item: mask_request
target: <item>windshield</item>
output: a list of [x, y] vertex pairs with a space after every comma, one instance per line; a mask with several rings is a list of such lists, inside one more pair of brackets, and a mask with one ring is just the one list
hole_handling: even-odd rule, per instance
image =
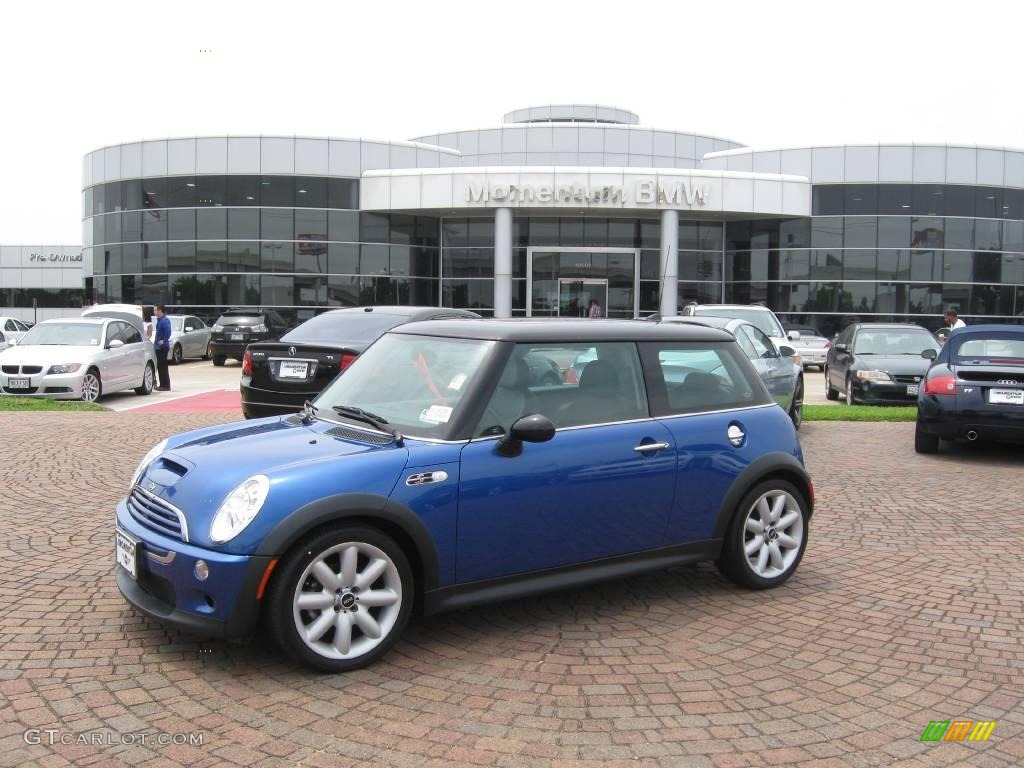
[[922, 351], [929, 349], [938, 350], [938, 344], [931, 334], [923, 330], [875, 330], [873, 331], [861, 331], [857, 336], [853, 350], [854, 354], [891, 355], [920, 355]]
[[371, 313], [327, 312], [309, 320], [283, 336], [281, 341], [307, 343], [335, 343], [346, 341], [369, 343], [391, 328], [408, 321], [407, 316]]
[[989, 338], [969, 338], [961, 343], [956, 354], [958, 362], [966, 362], [978, 364], [989, 363], [1017, 365], [1024, 365], [1024, 338], [1007, 334], [998, 334]]
[[85, 323], [63, 322], [61, 323], [46, 323], [35, 326], [27, 332], [19, 343], [19, 347], [37, 345], [82, 346], [99, 346], [103, 330], [103, 325], [94, 323]]
[[768, 336], [779, 338], [783, 338], [785, 335], [781, 327], [770, 311], [751, 308], [709, 306], [695, 309], [695, 314], [705, 316], [724, 317], [744, 320], [752, 324]]
[[354, 407], [385, 419], [391, 427], [409, 435], [444, 439], [458, 416], [464, 394], [471, 387], [496, 343], [487, 341], [396, 334], [385, 334], [359, 357], [321, 393], [314, 403], [322, 416], [329, 419], [345, 418], [332, 411], [334, 406]]

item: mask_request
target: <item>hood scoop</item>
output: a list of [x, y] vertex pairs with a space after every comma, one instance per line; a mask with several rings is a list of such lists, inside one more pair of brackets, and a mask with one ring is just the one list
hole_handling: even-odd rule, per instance
[[337, 426], [325, 431], [324, 434], [334, 437], [381, 446], [396, 443], [395, 438], [389, 435], [385, 435], [366, 432], [342, 426]]

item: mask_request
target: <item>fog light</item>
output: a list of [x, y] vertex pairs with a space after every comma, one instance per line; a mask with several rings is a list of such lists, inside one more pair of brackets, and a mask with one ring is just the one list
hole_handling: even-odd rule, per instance
[[208, 565], [202, 560], [197, 560], [194, 567], [194, 575], [199, 581], [203, 581], [207, 580], [209, 573]]

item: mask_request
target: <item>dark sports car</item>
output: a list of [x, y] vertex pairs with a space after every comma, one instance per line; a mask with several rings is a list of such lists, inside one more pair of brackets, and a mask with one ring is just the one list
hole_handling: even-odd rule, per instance
[[311, 319], [284, 335], [279, 340], [250, 344], [244, 354], [240, 386], [242, 410], [246, 418], [256, 418], [300, 411], [305, 402], [314, 398], [370, 344], [390, 329], [405, 323], [427, 319], [478, 318], [477, 314], [465, 310], [417, 306], [378, 306], [340, 309], [326, 312]]
[[991, 324], [970, 326], [954, 330], [932, 363], [921, 388], [915, 437], [915, 449], [920, 453], [936, 453], [942, 439], [986, 440], [1024, 443], [1024, 326]]

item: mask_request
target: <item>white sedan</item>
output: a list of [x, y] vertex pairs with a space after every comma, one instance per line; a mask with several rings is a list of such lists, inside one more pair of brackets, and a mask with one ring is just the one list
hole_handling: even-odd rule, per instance
[[13, 344], [19, 341], [30, 328], [22, 321], [12, 317], [4, 316], [0, 316], [0, 329], [7, 343]]
[[154, 387], [156, 363], [152, 344], [142, 337], [141, 319], [137, 325], [129, 320], [97, 317], [42, 321], [27, 332], [16, 345], [0, 352], [0, 393], [11, 395], [75, 399], [93, 403], [104, 394], [132, 388], [138, 395], [149, 395]]

